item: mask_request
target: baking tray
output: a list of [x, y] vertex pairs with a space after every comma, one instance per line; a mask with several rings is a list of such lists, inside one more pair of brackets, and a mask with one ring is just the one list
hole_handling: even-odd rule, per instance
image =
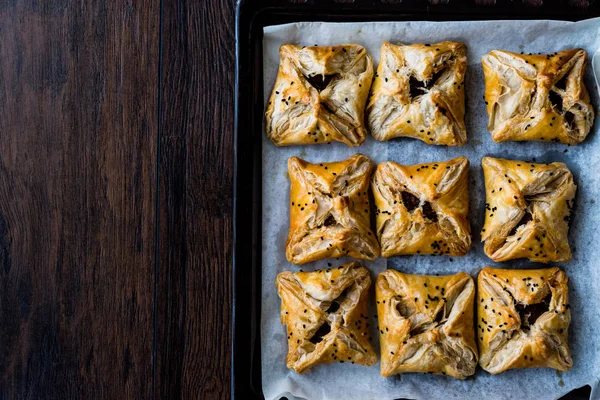
[[[263, 26], [302, 21], [354, 22], [359, 21], [402, 21], [419, 20], [442, 21], [506, 19], [551, 19], [575, 21], [600, 16], [600, 4], [592, 0], [563, 1], [557, 0], [530, 0], [525, 2], [504, 0], [486, 0], [489, 4], [475, 4], [473, 0], [434, 0], [430, 2], [419, 0], [238, 0], [236, 12], [236, 58], [234, 149], [234, 216], [233, 239], [233, 310], [231, 390], [233, 399], [262, 399], [260, 331], [261, 279], [261, 234], [262, 208], [261, 203], [262, 183], [261, 178], [263, 121], [264, 115], [262, 49]], [[563, 399], [589, 399], [591, 387], [585, 386], [569, 393]]]

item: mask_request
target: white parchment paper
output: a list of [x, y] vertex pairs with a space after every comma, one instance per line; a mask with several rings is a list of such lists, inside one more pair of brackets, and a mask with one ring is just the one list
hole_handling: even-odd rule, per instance
[[[279, 58], [278, 49], [281, 44], [326, 45], [357, 43], [365, 46], [377, 65], [381, 43], [387, 41], [409, 43], [432, 43], [447, 40], [464, 42], [468, 48], [468, 67], [466, 77], [466, 122], [469, 143], [462, 147], [431, 146], [417, 140], [405, 138], [379, 143], [370, 137], [357, 149], [338, 144], [277, 148], [263, 135], [263, 195], [261, 344], [262, 348], [262, 382], [265, 399], [278, 399], [283, 396], [301, 399], [463, 399], [556, 399], [575, 388], [588, 384], [594, 388], [592, 398], [599, 399], [598, 380], [600, 373], [600, 244], [598, 228], [600, 224], [600, 138], [597, 121], [585, 142], [573, 147], [557, 143], [494, 143], [486, 127], [487, 118], [482, 99], [484, 84], [480, 58], [493, 48], [528, 53], [548, 53], [567, 48], [580, 47], [586, 50], [590, 58], [600, 46], [600, 18], [575, 23], [554, 21], [413, 22], [333, 23], [315, 22], [265, 27], [263, 46], [265, 107], [277, 72]], [[378, 364], [371, 367], [337, 363], [318, 366], [303, 376], [287, 369], [285, 363], [287, 348], [285, 328], [280, 324], [279, 311], [280, 303], [275, 287], [276, 275], [285, 270], [299, 271], [298, 267], [287, 262], [284, 249], [289, 223], [289, 181], [287, 177], [287, 159], [293, 155], [315, 162], [342, 160], [359, 151], [378, 163], [388, 159], [405, 164], [441, 161], [463, 155], [470, 159], [470, 215], [474, 247], [465, 257], [403, 256], [363, 263], [371, 270], [373, 280], [386, 268], [421, 274], [451, 274], [464, 270], [474, 276], [485, 265], [508, 268], [526, 268], [541, 267], [525, 260], [496, 264], [484, 255], [479, 233], [483, 222], [485, 199], [481, 158], [486, 155], [505, 158], [546, 162], [560, 161], [566, 163], [574, 175], [578, 188], [575, 215], [571, 222], [570, 239], [574, 256], [570, 262], [560, 265], [569, 276], [571, 312], [570, 343], [574, 366], [569, 372], [561, 373], [551, 369], [518, 369], [493, 376], [480, 369], [473, 378], [461, 382], [449, 377], [414, 373], [388, 378], [380, 377]], [[596, 110], [600, 107], [597, 89], [588, 63], [586, 83]], [[379, 353], [374, 307], [371, 303], [371, 323], [374, 348]], [[338, 265], [348, 259], [322, 261], [302, 266], [304, 270], [323, 268], [329, 261]]]

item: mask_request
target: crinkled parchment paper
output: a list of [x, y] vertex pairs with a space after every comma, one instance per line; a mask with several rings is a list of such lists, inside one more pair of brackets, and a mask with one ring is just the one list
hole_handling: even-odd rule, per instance
[[[301, 399], [376, 399], [381, 400], [402, 398], [423, 399], [555, 399], [575, 388], [588, 384], [597, 389], [600, 373], [600, 243], [598, 231], [600, 224], [600, 138], [597, 121], [585, 142], [573, 147], [558, 143], [494, 143], [486, 127], [486, 114], [482, 98], [484, 85], [480, 58], [491, 49], [548, 53], [572, 47], [583, 47], [591, 57], [599, 47], [600, 18], [576, 23], [551, 21], [408, 22], [338, 23], [309, 22], [266, 27], [264, 31], [264, 100], [266, 105], [277, 71], [279, 59], [278, 48], [283, 43], [329, 45], [356, 43], [363, 45], [378, 64], [380, 46], [385, 41], [409, 43], [432, 43], [447, 40], [465, 42], [468, 48], [468, 68], [466, 78], [466, 121], [469, 143], [462, 147], [429, 146], [419, 140], [405, 138], [380, 143], [369, 137], [359, 148], [350, 148], [343, 144], [286, 147], [276, 148], [264, 134], [263, 155], [262, 304], [261, 310], [262, 382], [266, 399], [278, 399], [283, 396]], [[551, 369], [519, 369], [492, 376], [479, 368], [474, 377], [462, 382], [449, 377], [414, 373], [388, 378], [380, 377], [378, 364], [371, 367], [337, 363], [318, 366], [301, 375], [287, 369], [285, 363], [287, 347], [285, 328], [280, 324], [279, 311], [280, 303], [275, 287], [276, 275], [285, 270], [299, 271], [298, 267], [287, 262], [284, 249], [289, 223], [289, 181], [287, 177], [287, 159], [293, 155], [315, 162], [342, 160], [357, 152], [367, 155], [377, 163], [388, 160], [406, 164], [440, 161], [464, 155], [471, 161], [470, 179], [471, 219], [474, 247], [465, 257], [403, 256], [363, 263], [371, 270], [373, 281], [386, 267], [417, 274], [451, 274], [464, 270], [475, 276], [483, 266], [495, 264], [484, 255], [479, 233], [483, 222], [485, 204], [481, 159], [484, 155], [541, 162], [564, 161], [574, 174], [578, 188], [575, 215], [571, 222], [570, 239], [574, 256], [570, 262], [560, 265], [569, 276], [572, 321], [569, 333], [574, 366], [569, 372], [561, 373]], [[588, 63], [586, 82], [596, 110], [600, 108], [597, 89]], [[530, 268], [539, 266], [523, 260], [494, 265], [506, 268]], [[374, 348], [379, 351], [374, 308], [371, 303], [371, 323]], [[302, 266], [306, 270], [323, 268], [330, 259]], [[595, 389], [592, 398], [600, 398], [599, 390]]]

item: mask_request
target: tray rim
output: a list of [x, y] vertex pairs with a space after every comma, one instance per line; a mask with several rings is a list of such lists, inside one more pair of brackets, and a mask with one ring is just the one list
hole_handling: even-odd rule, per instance
[[[327, 17], [339, 22], [374, 21], [398, 21], [411, 19], [416, 20], [460, 21], [467, 20], [537, 19], [553, 19], [574, 21], [600, 16], [598, 2], [584, 10], [571, 8], [565, 12], [560, 6], [570, 6], [560, 3], [546, 7], [532, 7], [520, 3], [521, 9], [515, 11], [516, 5], [468, 5], [469, 9], [464, 9], [466, 1], [459, 0], [460, 4], [441, 4], [433, 5], [417, 0], [406, 0], [402, 3], [377, 3], [381, 7], [389, 7], [385, 14], [378, 12], [366, 13], [378, 2], [367, 0], [355, 0], [351, 3], [329, 0], [314, 5], [314, 0], [307, 0], [303, 3], [281, 0], [237, 0], [235, 18], [235, 53], [236, 57], [234, 111], [234, 159], [232, 285], [232, 317], [231, 398], [248, 399], [263, 399], [262, 382], [258, 382], [258, 388], [254, 385], [256, 378], [261, 378], [260, 363], [260, 303], [262, 282], [258, 279], [261, 275], [260, 252], [254, 249], [261, 239], [262, 207], [258, 207], [263, 187], [258, 173], [262, 166], [262, 121], [264, 116], [262, 86], [262, 78], [255, 82], [243, 82], [242, 75], [254, 73], [262, 76], [262, 70], [249, 71], [242, 67], [244, 45], [252, 45], [252, 29], [256, 27], [257, 18], [270, 13], [280, 18], [289, 18], [286, 22], [269, 23], [269, 25], [319, 19], [315, 12], [331, 12]], [[256, 130], [252, 127], [240, 142], [240, 133], [249, 125], [242, 122], [241, 111], [251, 114], [260, 114], [260, 128]], [[260, 87], [259, 93], [260, 103], [242, 101], [242, 89], [249, 89], [247, 85]], [[251, 226], [244, 225], [246, 231], [251, 230], [252, 240], [238, 240], [241, 226], [249, 220], [254, 220]], [[253, 206], [250, 214], [242, 212], [242, 203], [250, 198]], [[250, 272], [250, 303], [241, 292], [248, 289], [247, 273]], [[600, 397], [598, 383], [589, 398]], [[251, 341], [240, 349], [240, 342], [246, 335]], [[262, 50], [262, 30], [257, 39]], [[250, 319], [251, 333], [247, 332], [247, 319]], [[252, 183], [241, 178], [253, 175]], [[247, 142], [254, 142], [251, 151], [248, 151]], [[251, 265], [249, 271], [246, 263], [250, 254]], [[575, 389], [562, 399], [572, 398]], [[243, 103], [257, 104], [261, 106], [252, 105], [245, 109]], [[241, 354], [245, 346], [250, 354]], [[262, 57], [258, 57], [258, 63], [262, 66]], [[253, 166], [252, 171], [248, 167], [248, 161]], [[252, 244], [248, 250], [247, 241]], [[240, 378], [243, 373], [248, 378]], [[248, 190], [248, 182], [252, 188]]]

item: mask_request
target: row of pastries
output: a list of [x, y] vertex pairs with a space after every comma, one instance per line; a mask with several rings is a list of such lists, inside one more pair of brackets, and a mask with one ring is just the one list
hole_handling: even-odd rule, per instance
[[[356, 147], [366, 139], [368, 129], [376, 140], [387, 140], [402, 136], [419, 139], [429, 144], [455, 146], [467, 143], [467, 132], [465, 124], [465, 75], [467, 67], [466, 47], [463, 43], [447, 41], [435, 44], [383, 44], [380, 51], [380, 62], [375, 72], [372, 58], [363, 46], [352, 44], [333, 46], [300, 46], [285, 44], [280, 47], [280, 65], [266, 111], [266, 132], [273, 143], [279, 146], [339, 142]], [[587, 60], [586, 52], [581, 49], [569, 49], [549, 54], [519, 54], [495, 49], [482, 57], [485, 85], [484, 101], [488, 115], [488, 128], [495, 142], [531, 140], [566, 143], [572, 145], [583, 142], [593, 125], [594, 112], [583, 78]]]
[[[460, 256], [465, 254], [471, 249], [471, 232], [469, 220], [469, 160], [462, 156], [448, 161], [407, 166], [389, 161], [376, 166], [366, 155], [356, 154], [343, 161], [335, 162], [311, 163], [292, 156], [288, 162], [288, 174], [290, 178], [290, 227], [286, 247], [286, 258], [294, 264], [302, 264], [327, 258], [346, 256], [364, 260], [401, 255], [422, 254]], [[486, 191], [485, 220], [481, 233], [486, 255], [496, 262], [526, 257], [535, 262], [565, 262], [571, 259], [568, 237], [569, 222], [574, 203], [576, 188], [571, 171], [562, 163], [543, 164], [486, 157], [482, 160]], [[375, 232], [371, 227], [371, 209], [375, 212]]]
[[[557, 267], [534, 270], [511, 270], [486, 267], [478, 274], [476, 299], [475, 285], [471, 276], [463, 272], [451, 276], [415, 275], [387, 270], [378, 275], [376, 283], [377, 327], [380, 345], [380, 374], [385, 377], [406, 372], [436, 373], [463, 379], [474, 374], [478, 363], [486, 371], [494, 375], [513, 368], [549, 367], [562, 371], [570, 370], [572, 363], [568, 343], [568, 329], [571, 319], [568, 298], [568, 277]], [[369, 271], [357, 262], [312, 272], [283, 272], [277, 276], [277, 291], [282, 300], [280, 314], [282, 323], [287, 327], [288, 353], [286, 359], [288, 368], [303, 373], [320, 364], [335, 362], [374, 366], [378, 358], [371, 345], [371, 330], [367, 304], [371, 280]]]

